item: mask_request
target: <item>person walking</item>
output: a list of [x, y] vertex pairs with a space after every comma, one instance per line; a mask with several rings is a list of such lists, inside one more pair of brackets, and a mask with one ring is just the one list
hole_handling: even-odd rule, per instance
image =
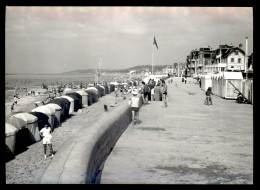
[[144, 95], [145, 103], [148, 103], [149, 99], [150, 86], [149, 88], [148, 84], [145, 84], [144, 89]]
[[201, 78], [199, 78], [199, 86], [201, 89]]
[[44, 154], [44, 158], [48, 157], [46, 156], [47, 144], [49, 147], [51, 152], [51, 156], [54, 157], [52, 146], [51, 139], [52, 138], [51, 131], [51, 127], [50, 127], [47, 125], [45, 125], [44, 128], [43, 127], [40, 131], [40, 136], [43, 137]]
[[160, 88], [160, 83], [158, 82], [154, 88], [154, 101], [160, 101], [160, 90], [161, 86]]
[[145, 87], [145, 83], [143, 80], [141, 83], [141, 88], [140, 86], [139, 93], [141, 94], [142, 98], [142, 104], [143, 104], [147, 103], [145, 101], [144, 93]]
[[164, 80], [162, 80], [162, 99], [164, 103], [163, 108], [166, 108], [167, 106], [167, 86]]
[[133, 95], [133, 96], [129, 98], [129, 104], [131, 108], [132, 114], [132, 119], [134, 126], [137, 122], [138, 125], [139, 119], [139, 112], [141, 105], [142, 105], [140, 96], [136, 95], [139, 93], [137, 93], [137, 89], [133, 89], [132, 93]]
[[211, 91], [211, 87], [208, 87], [208, 88], [205, 94], [206, 96], [205, 104], [209, 105], [209, 101], [210, 102], [212, 106], [213, 104], [211, 94], [213, 95], [213, 93]]

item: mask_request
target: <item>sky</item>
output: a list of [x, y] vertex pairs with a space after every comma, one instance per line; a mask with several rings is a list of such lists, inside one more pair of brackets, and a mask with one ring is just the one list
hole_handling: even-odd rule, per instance
[[[188, 54], [193, 50], [205, 46], [209, 46], [216, 50], [220, 44], [225, 44], [237, 46], [241, 44], [244, 51], [246, 47], [246, 37], [248, 37], [248, 54], [253, 53], [253, 11], [252, 7], [64, 7], [38, 7], [6, 6], [5, 41], [5, 73], [53, 74], [76, 70], [87, 69], [98, 69], [100, 57], [102, 57], [102, 62], [101, 69], [122, 69], [140, 65], [164, 65], [171, 65], [177, 62], [185, 62]], [[153, 44], [154, 36], [158, 45], [158, 49]]]

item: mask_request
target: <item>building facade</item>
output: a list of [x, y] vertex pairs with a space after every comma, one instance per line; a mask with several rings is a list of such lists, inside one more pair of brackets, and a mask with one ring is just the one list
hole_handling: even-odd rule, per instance
[[218, 73], [230, 70], [233, 71], [244, 71], [245, 69], [245, 52], [241, 49], [237, 47], [226, 45], [220, 45], [218, 46], [220, 47], [213, 51], [211, 47], [203, 47], [198, 50], [192, 50], [188, 56], [187, 57], [187, 65], [190, 71], [191, 75], [193, 74], [197, 75], [198, 74], [203, 74]]

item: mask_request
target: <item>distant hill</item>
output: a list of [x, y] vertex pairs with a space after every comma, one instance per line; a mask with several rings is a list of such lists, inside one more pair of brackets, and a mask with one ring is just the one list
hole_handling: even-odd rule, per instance
[[[130, 68], [122, 69], [102, 69], [102, 74], [103, 72], [110, 73], [116, 73], [114, 72], [121, 73], [128, 73], [133, 70], [137, 72], [137, 73], [148, 70], [151, 71], [152, 67], [151, 65], [139, 65]], [[76, 70], [67, 72], [59, 73], [62, 74], [88, 74], [88, 73], [92, 74], [96, 72], [96, 69], [89, 69], [85, 70]], [[153, 68], [154, 72], [159, 71], [160, 71], [165, 67], [169, 65], [154, 65]]]

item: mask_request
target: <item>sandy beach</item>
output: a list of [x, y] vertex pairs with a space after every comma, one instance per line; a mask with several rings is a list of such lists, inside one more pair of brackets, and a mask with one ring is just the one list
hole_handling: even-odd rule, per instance
[[[51, 156], [48, 154], [49, 149], [47, 149], [47, 159], [44, 159], [44, 157], [42, 141], [36, 143], [29, 146], [27, 150], [15, 156], [15, 159], [11, 160], [6, 163], [6, 184], [38, 184], [45, 170], [51, 162], [52, 160]], [[86, 108], [84, 108], [77, 112], [75, 112], [64, 120], [58, 128], [54, 128], [52, 141], [54, 153], [58, 151], [62, 144], [68, 139], [70, 135], [84, 127], [90, 126], [98, 119], [100, 114], [104, 112], [103, 104], [108, 105], [108, 113], [113, 111], [114, 107], [119, 104], [123, 101], [127, 101], [122, 96], [116, 97], [114, 92], [113, 92], [100, 98], [97, 102]], [[30, 96], [20, 95], [20, 99], [18, 100], [18, 104], [14, 111], [23, 111], [28, 112], [32, 110], [35, 106], [35, 101], [41, 101], [47, 98], [49, 96], [42, 96], [38, 95], [34, 96]], [[12, 100], [8, 100], [10, 101], [6, 101], [6, 119], [11, 116], [10, 107]], [[34, 87], [35, 92], [42, 91], [44, 90], [39, 87]]]

